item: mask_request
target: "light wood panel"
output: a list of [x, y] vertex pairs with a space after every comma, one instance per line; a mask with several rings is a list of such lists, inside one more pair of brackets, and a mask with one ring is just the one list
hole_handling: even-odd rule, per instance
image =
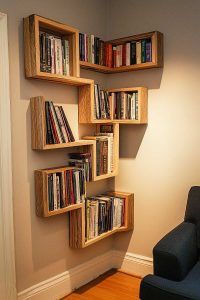
[[139, 293], [141, 278], [140, 278], [127, 274], [114, 270], [110, 270], [110, 271], [100, 276], [96, 279], [89, 283], [78, 289], [68, 296], [63, 298], [63, 300], [139, 300]]
[[150, 32], [131, 36], [121, 38], [113, 40], [107, 41], [109, 43], [116, 45], [122, 44], [135, 40], [135, 41], [148, 38], [151, 38], [152, 42], [152, 62], [149, 62], [127, 66], [116, 67], [112, 68], [95, 64], [90, 63], [88, 62], [80, 61], [80, 67], [85, 69], [89, 69], [98, 72], [107, 73], [109, 74], [123, 72], [127, 72], [139, 70], [144, 69], [154, 68], [158, 68], [163, 67], [163, 35], [161, 32], [157, 31], [152, 31], [154, 32]]

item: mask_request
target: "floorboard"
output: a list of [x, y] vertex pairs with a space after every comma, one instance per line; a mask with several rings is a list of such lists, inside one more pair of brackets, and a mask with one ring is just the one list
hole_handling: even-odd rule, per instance
[[139, 288], [141, 279], [115, 270], [111, 270], [93, 281], [80, 288], [74, 292], [63, 299], [64, 300], [123, 300], [139, 300]]

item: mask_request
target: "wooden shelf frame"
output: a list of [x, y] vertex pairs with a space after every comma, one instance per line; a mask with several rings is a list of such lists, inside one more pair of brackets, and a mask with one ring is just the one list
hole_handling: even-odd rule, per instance
[[[132, 87], [126, 88], [110, 89], [106, 90], [110, 93], [113, 92], [138, 92], [138, 120], [122, 119], [113, 119], [113, 116], [109, 119], [100, 120], [95, 118], [95, 114], [94, 91], [94, 85], [89, 85], [91, 86], [84, 86], [83, 88], [79, 89], [79, 123], [88, 124], [88, 123], [97, 124], [99, 123], [104, 124], [116, 123], [127, 124], [147, 124], [148, 120], [148, 89], [145, 87]], [[113, 104], [111, 100], [110, 102], [110, 110], [112, 113], [113, 109]]]
[[56, 144], [46, 144], [46, 126], [45, 105], [45, 98], [42, 96], [36, 96], [38, 97], [33, 97], [30, 99], [31, 111], [31, 123], [32, 145], [32, 149], [37, 150], [48, 150], [61, 148], [78, 147], [90, 145], [94, 145], [94, 141], [84, 140], [83, 139], [72, 142]]
[[[79, 31], [75, 28], [37, 15], [31, 15], [31, 16], [24, 18], [24, 41], [25, 63], [25, 74], [26, 78], [31, 79], [40, 79], [44, 80], [53, 81], [57, 83], [61, 83], [65, 84], [78, 86], [90, 84], [94, 81], [93, 80], [82, 78], [80, 78], [79, 53]], [[61, 36], [69, 41], [70, 59], [70, 76], [61, 75], [44, 72], [41, 72], [40, 67], [40, 49], [39, 32], [41, 28], [44, 31], [53, 33], [59, 36]]]
[[[112, 124], [113, 128], [113, 152], [114, 158], [113, 156], [114, 162], [114, 171], [106, 174], [98, 175], [96, 173], [96, 136], [87, 136], [83, 137], [83, 139], [91, 141], [92, 139], [94, 142], [94, 144], [90, 148], [92, 152], [91, 151], [92, 161], [92, 181], [97, 181], [113, 177], [117, 176], [119, 172], [119, 124]], [[96, 126], [96, 131], [97, 133], [100, 132], [100, 126], [98, 123]], [[109, 125], [111, 124], [106, 124]]]
[[[99, 241], [116, 233], [124, 231], [128, 231], [133, 230], [134, 226], [134, 195], [130, 193], [120, 192], [107, 192], [109, 193], [104, 193], [106, 194], [116, 196], [120, 196], [124, 198], [125, 202], [125, 225], [119, 228], [115, 228], [111, 231], [106, 232], [93, 239], [86, 241], [85, 236], [85, 205], [81, 208], [77, 210], [71, 211], [70, 212], [70, 247], [75, 248], [84, 248], [89, 246]], [[82, 224], [82, 226], [79, 225]]]
[[157, 31], [153, 31], [147, 33], [139, 34], [121, 38], [108, 41], [107, 42], [112, 44], [113, 45], [118, 45], [126, 43], [132, 41], [137, 41], [142, 39], [151, 38], [152, 44], [152, 62], [148, 62], [144, 63], [131, 65], [127, 66], [115, 67], [109, 68], [111, 67], [104, 66], [83, 61], [80, 61], [80, 67], [83, 69], [87, 69], [98, 72], [109, 74], [124, 72], [128, 72], [133, 71], [146, 69], [153, 68], [159, 68], [163, 67], [163, 35], [161, 32]]
[[58, 209], [51, 211], [49, 211], [48, 204], [48, 175], [51, 174], [68, 170], [77, 169], [73, 167], [58, 167], [56, 168], [51, 168], [45, 169], [35, 170], [35, 187], [36, 207], [36, 215], [40, 217], [50, 217], [56, 215], [61, 214], [74, 210], [82, 208], [84, 205], [84, 203], [73, 204], [63, 208]]

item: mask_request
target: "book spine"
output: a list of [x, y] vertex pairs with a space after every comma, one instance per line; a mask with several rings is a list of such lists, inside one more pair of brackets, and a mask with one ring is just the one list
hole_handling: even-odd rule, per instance
[[46, 143], [48, 144], [52, 144], [54, 143], [53, 136], [51, 129], [50, 121], [49, 108], [49, 102], [45, 101], [45, 110], [46, 126]]
[[95, 61], [94, 48], [94, 35], [91, 35], [91, 61], [94, 65]]
[[56, 70], [56, 74], [63, 75], [63, 70], [62, 55], [62, 43], [60, 38], [55, 38], [55, 54]]
[[61, 205], [60, 207], [60, 182], [59, 173], [57, 173], [56, 176], [56, 184], [57, 198], [57, 209], [60, 209]]
[[53, 173], [53, 190], [54, 200], [53, 198], [54, 202], [53, 200], [54, 206], [54, 210], [57, 210], [58, 206], [57, 208], [57, 186], [56, 173]]
[[49, 175], [48, 176], [48, 197], [49, 211], [53, 211], [54, 210], [53, 195], [53, 175], [51, 174]]
[[55, 106], [55, 110], [57, 117], [59, 125], [60, 130], [61, 128], [62, 134], [62, 139], [64, 143], [67, 143], [69, 141], [68, 137], [64, 124], [60, 110], [60, 107], [59, 106]]
[[146, 62], [146, 39], [143, 39], [141, 42], [141, 62], [144, 63]]
[[125, 66], [126, 64], [126, 44], [123, 44], [122, 47], [122, 66]]
[[68, 135], [68, 141], [71, 142], [75, 141], [75, 139], [69, 124], [65, 114], [62, 106], [59, 107], [63, 121], [66, 131]]
[[46, 72], [46, 54], [45, 45], [46, 47], [45, 40], [45, 33], [41, 32], [40, 33], [40, 68], [41, 72]]
[[130, 55], [131, 57], [130, 50], [130, 43], [126, 43], [126, 61], [125, 65], [128, 66], [130, 65]]
[[131, 65], [136, 64], [136, 42], [134, 41], [133, 40], [130, 44], [130, 63]]
[[141, 41], [137, 41], [136, 44], [136, 63], [139, 64], [141, 63]]
[[146, 45], [146, 62], [151, 62], [152, 60], [152, 45], [151, 40], [147, 40]]
[[138, 113], [138, 94], [136, 91], [135, 96], [135, 118], [137, 121], [139, 116]]

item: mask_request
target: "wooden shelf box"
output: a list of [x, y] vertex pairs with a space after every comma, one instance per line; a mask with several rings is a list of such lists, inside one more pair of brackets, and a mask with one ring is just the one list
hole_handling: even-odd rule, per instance
[[[97, 176], [96, 163], [97, 159], [96, 158], [96, 137], [98, 136], [85, 136], [84, 139], [87, 140], [93, 140], [94, 142], [93, 146], [91, 147], [92, 153], [92, 175], [93, 181], [96, 181], [109, 178], [112, 177], [117, 176], [119, 169], [119, 125], [117, 124], [101, 124], [107, 126], [112, 126], [113, 128], [113, 154], [114, 168], [112, 172], [106, 174], [98, 175]], [[99, 133], [100, 131], [100, 126], [102, 126], [98, 124], [96, 127], [96, 132]]]
[[[70, 246], [73, 248], [84, 248], [93, 244], [97, 242], [118, 232], [127, 231], [133, 230], [134, 226], [134, 195], [130, 193], [118, 192], [110, 192], [106, 194], [116, 196], [120, 196], [124, 198], [125, 204], [125, 223], [123, 227], [113, 229], [113, 230], [103, 233], [93, 239], [91, 239], [87, 241], [85, 237], [85, 206], [82, 206], [82, 208], [75, 211], [70, 211]], [[82, 226], [79, 225], [82, 224]]]
[[45, 100], [43, 96], [37, 96], [39, 97], [35, 97], [31, 98], [31, 122], [32, 144], [32, 149], [39, 150], [47, 150], [61, 148], [74, 147], [78, 147], [88, 145], [93, 145], [95, 141], [83, 140], [79, 140], [72, 142], [56, 144], [46, 144], [46, 126], [45, 105]]
[[76, 169], [72, 167], [60, 167], [58, 168], [54, 168], [38, 170], [35, 171], [35, 186], [36, 206], [36, 212], [37, 216], [44, 217], [48, 217], [68, 212], [69, 211], [78, 209], [83, 207], [84, 204], [82, 203], [75, 204], [67, 206], [66, 207], [50, 211], [49, 209], [48, 188], [48, 175], [51, 174], [60, 172], [72, 169]]
[[[148, 115], [148, 91], [146, 87], [135, 87], [115, 89], [109, 89], [108, 91], [109, 93], [124, 92], [138, 92], [138, 119], [136, 120], [124, 119], [113, 119], [113, 118], [111, 114], [111, 119], [101, 120], [95, 118], [95, 114], [94, 93], [94, 87], [95, 86], [91, 85], [89, 86], [85, 86], [80, 89], [79, 94], [79, 123], [94, 123], [99, 124], [97, 123], [106, 124], [112, 123], [133, 124], [145, 124], [147, 123]], [[113, 105], [114, 105], [113, 101], [110, 101], [110, 110], [112, 115], [113, 110]]]
[[[88, 79], [80, 78], [76, 78], [80, 76], [79, 55], [79, 31], [73, 27], [36, 15], [31, 15], [31, 16], [24, 18], [24, 40], [25, 62], [25, 74], [27, 78], [31, 78], [42, 79], [72, 85], [78, 85], [78, 86], [92, 83], [93, 81]], [[69, 41], [69, 55], [70, 57], [69, 76], [54, 74], [46, 72], [42, 72], [40, 68], [40, 38], [39, 36], [40, 30], [60, 37]]]
[[113, 46], [123, 44], [132, 41], [136, 41], [144, 39], [149, 39], [150, 37], [152, 44], [152, 61], [138, 64], [128, 65], [130, 66], [110, 67], [104, 66], [83, 61], [80, 61], [80, 67], [84, 69], [89, 69], [98, 72], [106, 73], [108, 74], [115, 73], [132, 71], [151, 68], [158, 68], [163, 67], [163, 35], [161, 32], [157, 31], [152, 31], [154, 32], [151, 32], [135, 35], [109, 41], [107, 41], [107, 43], [111, 43]]

